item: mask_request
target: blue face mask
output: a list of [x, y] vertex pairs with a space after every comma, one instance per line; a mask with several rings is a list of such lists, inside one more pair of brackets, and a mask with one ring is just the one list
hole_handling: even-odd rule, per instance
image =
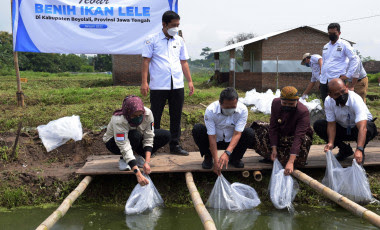
[[310, 63], [306, 63], [304, 64], [308, 67], [310, 67]]

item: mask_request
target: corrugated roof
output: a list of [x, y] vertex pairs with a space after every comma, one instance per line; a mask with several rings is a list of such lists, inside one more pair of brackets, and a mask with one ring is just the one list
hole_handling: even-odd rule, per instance
[[[261, 40], [267, 39], [269, 38], [292, 30], [305, 27], [311, 29], [316, 30], [316, 31], [327, 35], [327, 33], [318, 29], [312, 27], [306, 26], [300, 26], [302, 27], [298, 27], [286, 30], [275, 32], [274, 32], [256, 37], [240, 42], [226, 46], [217, 50], [211, 51], [211, 53], [214, 53], [223, 52], [247, 45]], [[343, 40], [345, 40], [352, 44], [356, 44], [355, 43], [346, 39]]]

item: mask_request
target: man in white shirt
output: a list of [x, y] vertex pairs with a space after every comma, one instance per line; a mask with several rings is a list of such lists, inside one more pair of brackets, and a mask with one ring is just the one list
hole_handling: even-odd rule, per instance
[[355, 72], [352, 76], [351, 78], [345, 77], [341, 77], [342, 80], [348, 80], [349, 84], [348, 85], [348, 89], [355, 92], [362, 97], [363, 100], [366, 104], [366, 98], [368, 87], [368, 81], [367, 74], [364, 68], [360, 59], [359, 58], [359, 63], [358, 67]]
[[301, 62], [301, 65], [304, 65], [311, 68], [312, 70], [312, 74], [311, 81], [308, 85], [306, 89], [302, 95], [302, 98], [305, 99], [305, 98], [309, 93], [316, 83], [317, 82], [319, 82], [323, 61], [322, 57], [319, 55], [318, 54], [310, 55], [310, 53], [305, 53]]
[[[180, 23], [180, 16], [176, 13], [172, 11], [168, 11], [163, 14], [162, 21], [163, 29], [158, 33], [149, 36], [145, 41], [142, 52], [143, 61], [142, 68], [142, 82], [140, 92], [145, 96], [147, 95], [150, 87], [150, 96], [151, 110], [155, 119], [154, 126], [155, 129], [160, 129], [160, 124], [162, 115], [167, 99], [169, 104], [170, 126], [171, 137], [170, 146], [170, 152], [173, 154], [188, 155], [187, 151], [183, 150], [179, 143], [181, 131], [181, 117], [184, 99], [184, 81], [183, 76], [185, 76], [188, 82], [189, 92], [190, 97], [194, 93], [194, 89], [190, 72], [187, 60], [189, 57], [184, 41], [178, 34], [178, 27]], [[148, 71], [150, 75], [150, 86], [148, 83]]]
[[328, 31], [330, 42], [325, 45], [322, 52], [323, 62], [321, 75], [320, 82], [320, 88], [322, 100], [324, 101], [328, 94], [328, 90], [327, 86], [328, 82], [333, 79], [341, 77], [344, 78], [351, 78], [355, 71], [358, 67], [359, 61], [359, 57], [355, 53], [351, 45], [346, 41], [339, 38], [340, 34], [340, 25], [337, 23], [331, 23], [328, 27]]
[[[249, 145], [252, 141], [254, 136], [253, 129], [249, 128], [245, 128], [248, 116], [248, 109], [244, 104], [238, 101], [238, 95], [235, 89], [230, 87], [225, 89], [221, 92], [219, 100], [212, 103], [206, 109], [204, 118], [205, 124], [196, 124], [192, 131], [194, 140], [199, 148], [202, 158], [204, 155], [204, 160], [202, 164], [202, 168], [207, 169], [212, 169], [219, 176], [224, 165], [227, 169], [228, 162], [237, 168], [244, 168], [244, 164], [241, 160]], [[221, 149], [225, 150], [218, 160], [217, 149]]]
[[[364, 162], [364, 149], [368, 142], [374, 138], [377, 134], [377, 129], [371, 114], [361, 97], [353, 91], [349, 91], [347, 87], [341, 79], [337, 78], [330, 81], [328, 85], [329, 89], [329, 95], [325, 101], [326, 120], [319, 120], [314, 123], [314, 130], [327, 144], [324, 149], [326, 151], [331, 150], [338, 145], [339, 149], [339, 152], [336, 157], [340, 162], [353, 154], [358, 164]], [[344, 141], [357, 141], [357, 147], [354, 153], [349, 144], [345, 144]]]

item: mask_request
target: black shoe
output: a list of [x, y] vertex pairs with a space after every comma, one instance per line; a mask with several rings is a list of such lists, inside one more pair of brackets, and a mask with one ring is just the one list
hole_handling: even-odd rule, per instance
[[240, 159], [238, 160], [230, 160], [229, 163], [230, 164], [234, 166], [236, 168], [244, 168], [244, 162]]
[[176, 146], [171, 146], [170, 149], [170, 153], [173, 154], [178, 155], [187, 156], [190, 154], [187, 151], [183, 150], [181, 146], [179, 145], [174, 145]]
[[273, 161], [270, 159], [265, 158], [258, 161], [261, 163], [270, 164], [273, 164]]
[[205, 154], [204, 159], [204, 160], [202, 164], [202, 168], [205, 169], [211, 169], [213, 166], [213, 160], [211, 156], [206, 156]]
[[344, 160], [348, 157], [354, 154], [354, 153], [350, 145], [351, 144], [346, 144], [342, 142], [338, 147], [339, 147], [339, 151], [337, 155], [336, 154], [336, 158], [338, 161], [342, 161]]

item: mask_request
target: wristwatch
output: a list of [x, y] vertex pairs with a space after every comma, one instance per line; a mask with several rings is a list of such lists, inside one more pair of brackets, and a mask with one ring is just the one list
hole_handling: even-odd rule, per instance
[[357, 147], [357, 149], [361, 151], [363, 153], [364, 152], [364, 148], [362, 147]]
[[224, 152], [229, 156], [227, 157], [230, 157], [232, 153], [229, 151], [225, 150]]
[[141, 170], [137, 169], [139, 168], [135, 169], [132, 171], [136, 174], [139, 173], [137, 172]]

